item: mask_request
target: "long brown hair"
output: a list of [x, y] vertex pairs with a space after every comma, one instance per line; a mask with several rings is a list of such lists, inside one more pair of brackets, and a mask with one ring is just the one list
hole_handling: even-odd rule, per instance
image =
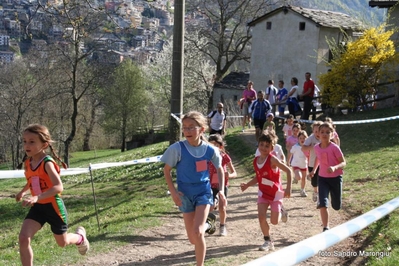
[[67, 169], [67, 165], [62, 161], [54, 150], [52, 145], [50, 144], [54, 142], [51, 138], [51, 136], [47, 127], [44, 126], [39, 124], [30, 124], [32, 125], [28, 125], [28, 127], [24, 129], [24, 132], [28, 132], [33, 133], [38, 135], [40, 140], [44, 143], [48, 143], [48, 145], [53, 156], [55, 158], [61, 163], [64, 169]]

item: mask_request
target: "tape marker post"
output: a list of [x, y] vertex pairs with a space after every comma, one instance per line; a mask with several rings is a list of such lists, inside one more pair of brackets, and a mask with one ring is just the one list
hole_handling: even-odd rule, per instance
[[[397, 116], [395, 116], [383, 118], [369, 119], [361, 120], [343, 121], [333, 121], [334, 125], [353, 124], [359, 124], [370, 123], [381, 122], [390, 121], [394, 120], [399, 119], [399, 115]], [[312, 120], [306, 120], [300, 119], [297, 121], [302, 122], [312, 124], [316, 121]], [[275, 118], [282, 119], [287, 119], [284, 117], [278, 116]]]

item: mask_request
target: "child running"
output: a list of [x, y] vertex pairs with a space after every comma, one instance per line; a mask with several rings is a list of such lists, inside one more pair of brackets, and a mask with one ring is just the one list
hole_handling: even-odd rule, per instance
[[268, 113], [266, 117], [266, 121], [263, 126], [263, 130], [275, 131], [275, 125], [274, 120], [273, 122], [274, 117], [273, 113]]
[[[298, 135], [301, 130], [301, 127], [299, 123], [294, 123], [292, 127], [292, 135], [286, 138], [286, 142], [287, 160], [288, 165], [292, 164], [291, 163], [290, 159], [293, 157], [290, 155], [291, 149], [294, 145], [298, 143]], [[294, 179], [294, 183], [299, 180]]]
[[331, 205], [334, 210], [338, 210], [341, 208], [342, 200], [342, 181], [343, 169], [346, 165], [346, 162], [343, 153], [338, 145], [331, 141], [335, 127], [329, 123], [325, 122], [319, 126], [319, 131], [320, 143], [314, 146], [314, 150], [316, 154], [316, 157], [313, 169], [310, 176], [314, 176], [318, 167], [320, 167], [319, 172], [318, 186], [319, 188], [319, 203], [317, 207], [320, 211], [321, 218], [323, 226], [323, 231], [329, 230], [329, 225], [328, 198], [330, 194], [331, 200]]
[[292, 135], [292, 128], [294, 124], [294, 117], [291, 113], [287, 118], [282, 130], [284, 134], [284, 139], [286, 139], [290, 136]]
[[[305, 152], [309, 152], [309, 156], [308, 171], [310, 173], [312, 172], [316, 156], [314, 150], [314, 146], [319, 143], [320, 143], [319, 136], [318, 137], [319, 126], [323, 123], [320, 121], [315, 121], [312, 125], [312, 131], [313, 133], [307, 138], [302, 146], [302, 151]], [[311, 184], [313, 188], [313, 192], [312, 199], [314, 202], [318, 202], [318, 168], [314, 173], [313, 177], [311, 177]]]
[[[19, 236], [19, 244], [20, 258], [23, 266], [29, 266], [33, 265], [33, 251], [31, 245], [32, 240], [35, 235], [43, 226], [46, 222], [50, 224], [52, 232], [57, 244], [61, 247], [73, 244], [76, 244], [80, 254], [85, 255], [89, 249], [89, 242], [86, 237], [86, 231], [82, 226], [78, 226], [75, 233], [67, 233], [68, 225], [67, 216], [67, 212], [61, 197], [63, 186], [60, 176], [60, 169], [52, 157], [46, 154], [47, 148], [50, 148], [53, 156], [62, 163], [65, 169], [66, 166], [55, 153], [51, 144], [53, 142], [48, 129], [44, 126], [36, 124], [31, 124], [23, 131], [23, 146], [28, 158], [24, 163], [25, 175], [27, 182], [23, 189], [16, 196], [16, 202], [22, 201], [22, 206], [26, 207], [30, 207], [29, 211], [23, 223]], [[30, 197], [24, 197], [28, 190], [30, 190]]]
[[297, 181], [301, 180], [301, 185], [300, 196], [303, 197], [307, 197], [307, 194], [305, 190], [307, 173], [308, 169], [307, 170], [308, 164], [308, 158], [307, 154], [310, 152], [306, 152], [306, 154], [302, 151], [302, 147], [307, 137], [308, 137], [306, 131], [302, 130], [298, 133], [298, 143], [292, 146], [292, 147], [289, 154], [288, 161], [293, 168], [294, 174]]
[[[290, 168], [273, 155], [271, 154], [276, 143], [276, 139], [274, 134], [269, 133], [260, 135], [258, 147], [261, 154], [253, 160], [253, 164], [256, 176], [247, 183], [242, 183], [240, 186], [242, 191], [244, 191], [249, 187], [258, 184], [258, 218], [261, 230], [264, 236], [264, 244], [258, 248], [259, 250], [264, 251], [274, 250], [274, 245], [270, 235], [270, 227], [266, 220], [269, 204], [271, 208], [270, 222], [275, 225], [277, 225], [281, 216], [286, 216], [286, 212], [282, 207], [282, 202], [284, 197], [289, 198], [291, 193], [291, 183], [292, 173]], [[287, 173], [287, 185], [285, 191], [283, 190], [281, 177], [280, 173], [280, 169]]]
[[[237, 173], [230, 157], [225, 150], [225, 143], [221, 135], [217, 134], [213, 134], [209, 136], [208, 141], [219, 149], [222, 157], [222, 166], [224, 170], [225, 181], [224, 188], [224, 194], [227, 200], [228, 189], [229, 183], [229, 179], [237, 177]], [[215, 209], [218, 207], [219, 211], [220, 226], [219, 231], [220, 236], [227, 236], [226, 220], [227, 216], [226, 211], [226, 206], [223, 206], [220, 201], [217, 200], [219, 191], [219, 185], [217, 171], [212, 163], [208, 163], [209, 165], [209, 173], [211, 180], [211, 186], [212, 190]], [[213, 209], [211, 206], [211, 212]]]
[[[182, 128], [185, 140], [177, 142], [169, 146], [161, 158], [161, 161], [165, 163], [164, 170], [165, 179], [174, 202], [183, 213], [183, 217], [188, 238], [191, 244], [195, 246], [196, 265], [200, 266], [204, 265], [206, 250], [206, 246], [204, 234], [208, 230], [214, 229], [214, 225], [206, 223], [210, 208], [213, 204], [213, 201], [208, 168], [208, 162], [212, 161], [217, 171], [219, 184], [225, 184], [221, 157], [218, 149], [204, 140], [204, 134], [207, 128], [207, 119], [200, 112], [192, 111], [184, 115], [182, 119]], [[222, 206], [226, 206], [227, 202], [224, 192], [224, 186], [220, 186], [218, 196]], [[171, 169], [176, 166], [176, 176], [177, 190], [175, 187], [172, 178]]]

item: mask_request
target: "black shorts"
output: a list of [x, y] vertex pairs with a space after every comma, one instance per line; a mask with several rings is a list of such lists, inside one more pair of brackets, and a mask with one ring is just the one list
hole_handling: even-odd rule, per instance
[[[215, 202], [216, 197], [219, 192], [219, 188], [211, 188], [213, 193], [213, 201]], [[224, 194], [227, 200], [228, 188], [226, 185], [224, 188]]]
[[52, 233], [56, 235], [61, 235], [67, 232], [68, 227], [67, 222], [67, 212], [63, 202], [60, 198], [58, 203], [62, 204], [60, 207], [60, 212], [62, 215], [60, 216], [53, 207], [51, 203], [42, 204], [36, 203], [31, 207], [25, 219], [30, 219], [40, 223], [42, 227], [46, 222], [50, 224]]
[[262, 131], [263, 127], [263, 126], [266, 121], [266, 119], [262, 120], [264, 119], [254, 119], [254, 124], [255, 128], [260, 128]]

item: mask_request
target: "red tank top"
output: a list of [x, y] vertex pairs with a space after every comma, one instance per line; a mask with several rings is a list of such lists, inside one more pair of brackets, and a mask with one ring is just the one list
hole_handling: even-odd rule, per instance
[[271, 201], [275, 201], [280, 199], [283, 191], [280, 174], [280, 170], [278, 167], [276, 171], [274, 171], [271, 166], [271, 156], [274, 155], [269, 154], [264, 165], [260, 168], [258, 167], [257, 160], [258, 157], [255, 157], [253, 164], [255, 171], [258, 183], [259, 191], [259, 195], [263, 198]]

